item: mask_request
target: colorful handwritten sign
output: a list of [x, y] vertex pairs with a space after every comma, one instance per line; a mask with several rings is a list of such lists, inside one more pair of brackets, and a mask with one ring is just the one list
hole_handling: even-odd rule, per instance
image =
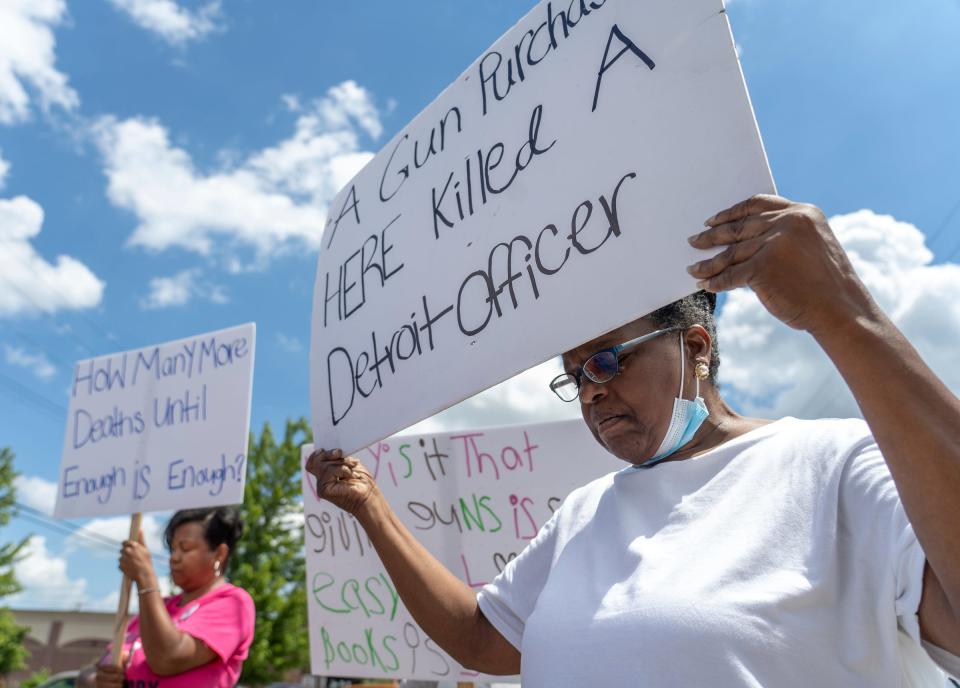
[[[602, 449], [581, 420], [432, 435], [396, 436], [355, 453], [371, 472], [401, 520], [444, 565], [475, 589], [489, 581], [527, 544], [573, 488], [626, 465]], [[312, 673], [322, 675], [460, 681], [473, 681], [478, 675], [463, 669], [413, 622], [357, 520], [316, 495], [316, 480], [304, 472], [305, 545]], [[303, 462], [313, 449], [309, 444], [303, 448]]]
[[255, 326], [251, 323], [190, 338], [78, 362], [75, 367], [59, 478], [55, 515], [60, 518], [107, 515], [243, 502], [255, 342]]
[[750, 195], [774, 189], [721, 0], [547, 0], [538, 4], [391, 141], [333, 200], [317, 267], [312, 320], [311, 387], [314, 437], [319, 446], [356, 450], [574, 346], [696, 290], [684, 267], [702, 257], [685, 242], [709, 216]]

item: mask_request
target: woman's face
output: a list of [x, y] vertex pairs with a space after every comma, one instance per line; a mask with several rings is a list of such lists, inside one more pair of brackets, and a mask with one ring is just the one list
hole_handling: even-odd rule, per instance
[[[621, 356], [618, 375], [606, 383], [598, 384], [581, 375], [580, 401], [583, 418], [597, 440], [614, 455], [636, 465], [654, 456], [667, 430], [680, 382], [680, 349], [678, 332], [670, 332], [643, 343]], [[574, 374], [580, 371], [580, 366], [592, 355], [659, 328], [641, 318], [568, 352], [562, 356], [565, 371]]]
[[171, 544], [169, 563], [174, 583], [186, 592], [191, 592], [211, 582], [216, 576], [214, 562], [219, 560], [217, 549], [210, 549], [204, 537], [204, 529], [200, 522], [187, 522], [176, 528]]

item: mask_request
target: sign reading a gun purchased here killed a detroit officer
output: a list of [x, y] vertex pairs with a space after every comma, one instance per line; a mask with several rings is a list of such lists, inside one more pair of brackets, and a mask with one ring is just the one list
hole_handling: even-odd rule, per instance
[[405, 128], [333, 199], [323, 236], [314, 294], [311, 358], [311, 392], [316, 446], [354, 451], [557, 354], [695, 290], [684, 267], [702, 257], [686, 241], [714, 213], [756, 193], [773, 192], [773, 184], [738, 61], [728, 21], [720, 0], [555, 0], [539, 3]]
[[77, 362], [75, 368], [59, 479], [55, 515], [60, 518], [95, 516], [239, 503], [243, 501], [255, 347], [255, 326], [251, 323], [190, 338]]

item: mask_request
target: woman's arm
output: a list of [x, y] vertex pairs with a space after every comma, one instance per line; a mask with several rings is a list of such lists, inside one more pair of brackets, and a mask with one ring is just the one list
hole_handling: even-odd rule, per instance
[[181, 673], [210, 662], [217, 658], [216, 654], [201, 641], [177, 629], [165, 607], [155, 572], [141, 531], [139, 541], [124, 541], [121, 559], [121, 570], [138, 584], [140, 613], [140, 637], [147, 663], [152, 671], [159, 676], [167, 676]]
[[772, 314], [792, 327], [808, 331], [830, 357], [854, 395], [888, 465], [904, 507], [928, 560], [919, 618], [924, 637], [947, 650], [960, 655], [960, 520], [955, 516], [960, 490], [960, 402], [929, 368], [909, 342], [871, 298], [819, 209], [771, 196], [757, 196], [707, 220], [708, 229], [690, 240], [697, 248], [728, 247], [722, 253], [689, 268], [702, 287], [716, 292], [749, 285]]
[[490, 623], [479, 609], [474, 592], [431, 555], [398, 519], [364, 466], [352, 457], [344, 458], [339, 450], [317, 450], [309, 458], [305, 468], [318, 479], [318, 494], [356, 517], [367, 533], [405, 606], [422, 629], [460, 664], [468, 668], [493, 675], [517, 674], [520, 670], [520, 654]]
[[846, 325], [812, 333], [836, 366], [854, 395], [888, 465], [906, 512], [927, 558], [923, 595], [919, 615], [924, 638], [960, 656], [960, 520], [956, 516], [960, 487], [960, 402], [928, 367], [898, 329], [881, 312], [853, 317]]

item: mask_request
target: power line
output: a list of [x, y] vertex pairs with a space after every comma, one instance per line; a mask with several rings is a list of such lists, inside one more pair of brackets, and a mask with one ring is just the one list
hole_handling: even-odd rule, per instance
[[45, 413], [59, 421], [63, 421], [66, 417], [68, 412], [65, 406], [58, 404], [43, 396], [35, 392], [7, 375], [0, 373], [0, 389], [5, 389], [17, 398], [33, 405]]
[[[954, 218], [960, 211], [960, 199], [946, 215], [938, 227], [929, 237], [925, 243], [932, 248], [933, 244], [943, 233], [949, 226]], [[960, 253], [960, 244], [953, 249], [943, 262], [949, 262]]]
[[[17, 501], [15, 505], [19, 516], [60, 534], [76, 536], [86, 541], [88, 546], [115, 553], [122, 547], [122, 542], [101, 534], [84, 526], [68, 521], [60, 521], [52, 518], [42, 511]], [[168, 564], [166, 558], [150, 553], [151, 559], [162, 565], [165, 571]]]
[[24, 333], [22, 329], [14, 327], [15, 333], [17, 337], [34, 348], [38, 349], [47, 356], [55, 363], [65, 370], [69, 370], [73, 369], [73, 363], [69, 363], [51, 350], [33, 338]]
[[53, 518], [44, 512], [21, 502], [17, 501], [15, 505], [18, 511], [37, 519], [41, 519], [49, 525], [63, 531], [67, 531], [71, 534], [76, 533], [94, 540], [113, 549], [119, 548], [123, 543], [113, 539], [74, 523], [67, 521], [60, 521]]
[[116, 552], [119, 550], [119, 546], [115, 547], [106, 545], [97, 538], [90, 538], [85, 535], [76, 533], [72, 530], [68, 528], [60, 527], [56, 522], [43, 520], [28, 512], [18, 512], [19, 517], [48, 529], [58, 534], [71, 536], [78, 535], [78, 537], [84, 540], [86, 545], [103, 551]]
[[829, 385], [832, 379], [832, 372], [827, 372], [815, 390], [803, 405], [798, 412], [798, 417], [804, 417], [808, 416], [809, 412], [815, 410], [819, 404], [818, 400], [820, 396], [826, 389]]
[[960, 200], [959, 200], [947, 214], [944, 219], [932, 235], [928, 238], [926, 242], [928, 246], [932, 247], [933, 243], [936, 241], [949, 225], [953, 218], [960, 210]]
[[[23, 298], [28, 301], [41, 313], [49, 315], [48, 309], [37, 302], [32, 296], [22, 289], [10, 279], [0, 272], [0, 279], [12, 288]], [[74, 341], [90, 355], [94, 356], [94, 349], [72, 332], [72, 330], [68, 330], [67, 333]]]
[[58, 521], [40, 510], [21, 502], [16, 502], [17, 512], [34, 520], [38, 520], [52, 529], [60, 531], [68, 535], [79, 535], [95, 542], [99, 545], [109, 547], [111, 551], [118, 550], [123, 543], [105, 535], [68, 521]]
[[945, 258], [944, 262], [949, 262], [960, 254], [960, 244]]

